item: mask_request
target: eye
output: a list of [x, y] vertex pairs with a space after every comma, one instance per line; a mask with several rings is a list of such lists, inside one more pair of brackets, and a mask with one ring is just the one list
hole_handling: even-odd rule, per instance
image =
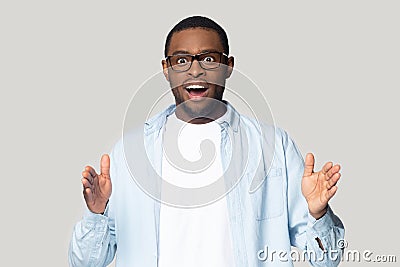
[[176, 63], [179, 64], [184, 64], [188, 63], [188, 62], [187, 58], [183, 57], [179, 57], [181, 58], [177, 58]]
[[215, 58], [211, 56], [206, 56], [205, 59], [204, 57], [202, 61], [207, 62], [214, 62], [215, 60]]

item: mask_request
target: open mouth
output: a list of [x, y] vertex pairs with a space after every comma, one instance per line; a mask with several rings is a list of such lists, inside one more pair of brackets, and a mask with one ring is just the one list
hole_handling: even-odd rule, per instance
[[195, 84], [191, 84], [184, 87], [187, 91], [189, 94], [190, 98], [196, 98], [203, 97], [206, 95], [208, 88], [206, 85]]

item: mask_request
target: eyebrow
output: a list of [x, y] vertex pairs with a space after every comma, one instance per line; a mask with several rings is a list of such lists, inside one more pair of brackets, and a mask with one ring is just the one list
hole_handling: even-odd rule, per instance
[[[178, 51], [174, 51], [171, 55], [192, 55], [189, 51], [183, 50], [176, 50]], [[217, 53], [221, 52], [213, 49], [206, 49], [204, 50], [203, 50], [196, 54], [199, 54], [211, 52], [219, 52]]]

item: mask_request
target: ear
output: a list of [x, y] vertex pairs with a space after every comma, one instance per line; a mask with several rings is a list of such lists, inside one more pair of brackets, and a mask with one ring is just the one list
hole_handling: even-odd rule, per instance
[[227, 66], [226, 79], [230, 77], [233, 71], [234, 63], [234, 57], [232, 56], [228, 58], [227, 62]]
[[164, 75], [167, 81], [169, 82], [168, 66], [167, 62], [165, 61], [167, 60], [162, 60], [161, 62], [163, 70]]

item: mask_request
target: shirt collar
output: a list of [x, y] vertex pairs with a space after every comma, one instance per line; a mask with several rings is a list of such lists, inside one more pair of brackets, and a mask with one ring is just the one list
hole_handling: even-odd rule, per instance
[[[160, 131], [165, 124], [168, 116], [174, 113], [177, 105], [173, 104], [166, 109], [162, 112], [156, 115], [145, 122], [144, 133], [148, 135], [156, 131]], [[227, 111], [224, 115], [216, 120], [216, 122], [223, 126], [226, 124], [231, 127], [234, 132], [237, 132], [240, 119], [240, 115], [229, 102], [223, 100], [227, 107]]]

